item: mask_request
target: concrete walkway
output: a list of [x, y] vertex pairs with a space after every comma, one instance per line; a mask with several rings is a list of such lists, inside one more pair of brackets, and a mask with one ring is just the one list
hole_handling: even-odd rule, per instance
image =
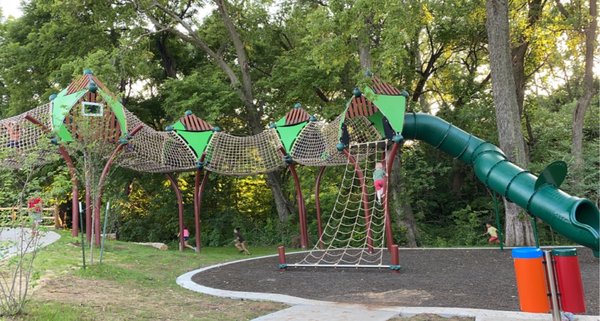
[[2, 260], [18, 254], [22, 252], [26, 253], [46, 246], [58, 240], [61, 236], [57, 233], [52, 231], [44, 232], [40, 232], [39, 239], [35, 240], [35, 245], [32, 241], [32, 230], [29, 228], [8, 228], [4, 229], [0, 229], [0, 260]]
[[[553, 321], [550, 314], [527, 313], [512, 311], [501, 311], [481, 309], [429, 307], [415, 307], [371, 306], [355, 304], [350, 304], [313, 300], [279, 294], [250, 292], [230, 291], [206, 287], [192, 281], [192, 277], [197, 273], [222, 266], [250, 260], [261, 259], [265, 257], [258, 257], [220, 264], [203, 268], [186, 273], [177, 278], [177, 284], [190, 290], [210, 295], [234, 299], [277, 302], [287, 304], [291, 307], [254, 319], [256, 321], [333, 321], [337, 320], [350, 321], [360, 321], [364, 320], [385, 321], [397, 316], [408, 317], [420, 314], [434, 314], [446, 317], [456, 316], [461, 317], [471, 317], [478, 321]], [[573, 320], [582, 321], [600, 321], [600, 316], [579, 315]], [[266, 257], [277, 256], [271, 255]]]

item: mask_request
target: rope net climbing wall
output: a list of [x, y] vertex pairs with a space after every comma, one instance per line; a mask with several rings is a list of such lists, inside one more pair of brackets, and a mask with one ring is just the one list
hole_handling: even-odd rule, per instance
[[361, 116], [357, 117], [344, 119], [342, 114], [329, 123], [323, 122], [312, 122], [307, 125], [298, 136], [291, 152], [292, 158], [297, 162], [303, 165], [310, 166], [338, 166], [346, 164], [347, 158], [337, 149], [337, 145], [340, 141], [339, 139], [341, 122], [343, 121], [348, 131], [350, 138], [350, 144], [358, 144], [367, 142], [378, 141], [381, 137], [375, 128], [366, 117]]
[[[5, 119], [0, 120], [0, 157], [2, 160], [2, 166], [6, 168], [18, 169], [23, 168], [29, 155], [37, 155], [36, 164], [43, 164], [47, 162], [54, 161], [54, 159], [42, 157], [44, 155], [55, 151], [50, 145], [50, 138], [45, 133], [43, 129], [25, 119], [25, 115], [30, 115], [39, 121], [48, 128], [51, 128], [50, 117], [50, 103], [47, 103], [25, 113]], [[40, 145], [40, 140], [46, 140]]]
[[298, 262], [288, 266], [341, 267], [386, 267], [390, 265], [383, 262], [385, 249], [385, 220], [383, 204], [377, 200], [374, 185], [373, 174], [376, 163], [381, 163], [385, 157], [387, 146], [387, 140], [350, 145], [349, 153], [356, 161], [364, 175], [367, 189], [368, 208], [369, 220], [365, 218], [363, 191], [357, 170], [352, 162], [347, 160], [344, 174], [334, 207], [327, 221], [319, 240], [312, 249]]
[[240, 137], [221, 132], [215, 133], [206, 151], [206, 170], [222, 174], [240, 176], [271, 172], [276, 170], [285, 166], [282, 153], [280, 152], [281, 142], [275, 129], [268, 129], [258, 134], [251, 136]]
[[149, 172], [167, 172], [191, 170], [196, 167], [196, 158], [193, 152], [183, 140], [173, 132], [167, 132], [157, 131], [149, 127], [145, 124], [129, 111], [125, 110], [126, 117], [129, 129], [133, 129], [139, 125], [143, 126], [141, 130], [130, 140], [123, 153], [118, 160], [118, 165], [138, 171]]

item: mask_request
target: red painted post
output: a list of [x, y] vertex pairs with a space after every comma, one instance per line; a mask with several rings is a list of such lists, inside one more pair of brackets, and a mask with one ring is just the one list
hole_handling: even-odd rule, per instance
[[301, 247], [304, 249], [308, 247], [308, 237], [306, 217], [305, 206], [300, 184], [298, 176], [294, 164], [289, 164], [288, 166], [293, 178], [295, 186], [299, 213], [300, 228], [301, 236]]
[[[105, 165], [101, 174], [98, 182], [97, 193], [94, 207], [94, 211], [96, 214], [94, 222], [94, 228], [96, 232], [95, 237], [95, 243], [98, 247], [100, 244], [100, 213], [102, 198], [103, 189], [106, 178], [115, 159], [118, 154], [126, 145], [119, 143], [112, 153], [109, 157]], [[141, 123], [127, 134], [129, 137], [133, 137], [136, 134], [144, 127]]]
[[367, 245], [369, 253], [373, 253], [373, 241], [371, 228], [370, 215], [370, 211], [367, 190], [365, 178], [363, 173], [359, 165], [346, 148], [343, 151], [346, 156], [350, 162], [354, 165], [356, 173], [361, 183], [361, 187], [363, 207], [367, 233]]
[[393, 239], [391, 221], [391, 217], [389, 211], [389, 202], [388, 191], [389, 179], [391, 175], [393, 167], [393, 162], [396, 155], [398, 151], [400, 145], [399, 143], [395, 143], [390, 153], [385, 157], [386, 163], [386, 172], [384, 188], [384, 214], [386, 227], [385, 228], [386, 236], [386, 240], [387, 246], [389, 251], [392, 251], [392, 246], [394, 243]]
[[205, 158], [206, 154], [204, 152], [200, 157], [195, 177], [194, 194], [194, 215], [196, 247], [196, 252], [200, 252], [201, 239], [200, 218], [202, 195], [208, 179], [208, 172], [206, 172], [202, 180], [202, 183], [200, 183], [200, 175], [202, 171], [202, 164]]
[[320, 189], [321, 179], [325, 171], [326, 167], [327, 166], [322, 166], [319, 171], [318, 175], [316, 179], [315, 188], [315, 202], [316, 208], [317, 222], [319, 242], [319, 248], [323, 250], [323, 245], [322, 238], [321, 238], [323, 234], [321, 218], [320, 194]]
[[[76, 174], [76, 169], [70, 156], [64, 146], [60, 145], [59, 144], [58, 149], [69, 170], [70, 175], [72, 184], [72, 236], [78, 236], [79, 225], [78, 204], [78, 180]], [[46, 133], [50, 132], [50, 129], [35, 118], [29, 115], [25, 115], [25, 119], [34, 124], [40, 127]]]
[[198, 251], [200, 250], [201, 236], [201, 222], [200, 217], [202, 205], [203, 195], [206, 186], [208, 182], [209, 172], [205, 171], [202, 181], [200, 185], [199, 192], [197, 196], [198, 200], [198, 216], [199, 217], [195, 218], [197, 228], [196, 229], [197, 236], [196, 239], [196, 246]]
[[285, 252], [285, 250], [284, 246], [280, 246], [278, 247], [279, 261], [279, 269], [282, 271], [284, 271], [287, 267]]
[[184, 230], [183, 217], [183, 201], [181, 192], [176, 181], [171, 174], [167, 173], [166, 172], [166, 176], [170, 182], [173, 189], [176, 194], [178, 205], [179, 227], [179, 233], [180, 251], [183, 251], [185, 246], [184, 243], [183, 228]]
[[399, 273], [399, 267], [400, 269], [399, 260], [399, 254], [398, 245], [394, 244], [392, 245], [391, 246], [391, 261], [392, 269], [395, 273]]
[[296, 197], [298, 205], [299, 216], [300, 230], [300, 238], [301, 248], [306, 249], [308, 246], [308, 237], [306, 217], [306, 210], [301, 188], [301, 187], [294, 163], [286, 159], [288, 156], [286, 151], [283, 146], [279, 146], [279, 150], [287, 163], [293, 178], [295, 186], [296, 192]]

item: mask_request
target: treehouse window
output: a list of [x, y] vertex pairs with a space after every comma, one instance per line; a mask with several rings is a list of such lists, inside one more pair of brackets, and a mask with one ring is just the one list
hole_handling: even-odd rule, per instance
[[82, 102], [82, 115], [85, 116], [99, 117], [103, 116], [103, 111], [104, 105], [99, 103], [87, 102]]

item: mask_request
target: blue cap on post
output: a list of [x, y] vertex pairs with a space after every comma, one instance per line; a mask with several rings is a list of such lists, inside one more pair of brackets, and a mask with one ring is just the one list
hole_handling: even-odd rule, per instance
[[359, 97], [363, 94], [362, 93], [359, 88], [355, 87], [353, 90], [353, 94], [355, 97]]
[[54, 93], [49, 96], [49, 101], [53, 101], [57, 96], [58, 95]]
[[294, 108], [297, 109], [301, 108], [302, 107], [301, 103], [298, 102], [294, 104]]
[[186, 116], [189, 116], [193, 114], [191, 110], [186, 110], [185, 113]]
[[516, 248], [512, 249], [512, 258], [539, 258], [543, 256], [543, 252], [541, 249], [533, 247], [519, 247], [521, 248]]
[[86, 68], [85, 70], [84, 68], [83, 74], [86, 75], [93, 75], [93, 71], [90, 69]]
[[93, 93], [95, 93], [96, 92], [98, 88], [95, 82], [91, 81], [90, 82], [88, 86], [89, 91]]

